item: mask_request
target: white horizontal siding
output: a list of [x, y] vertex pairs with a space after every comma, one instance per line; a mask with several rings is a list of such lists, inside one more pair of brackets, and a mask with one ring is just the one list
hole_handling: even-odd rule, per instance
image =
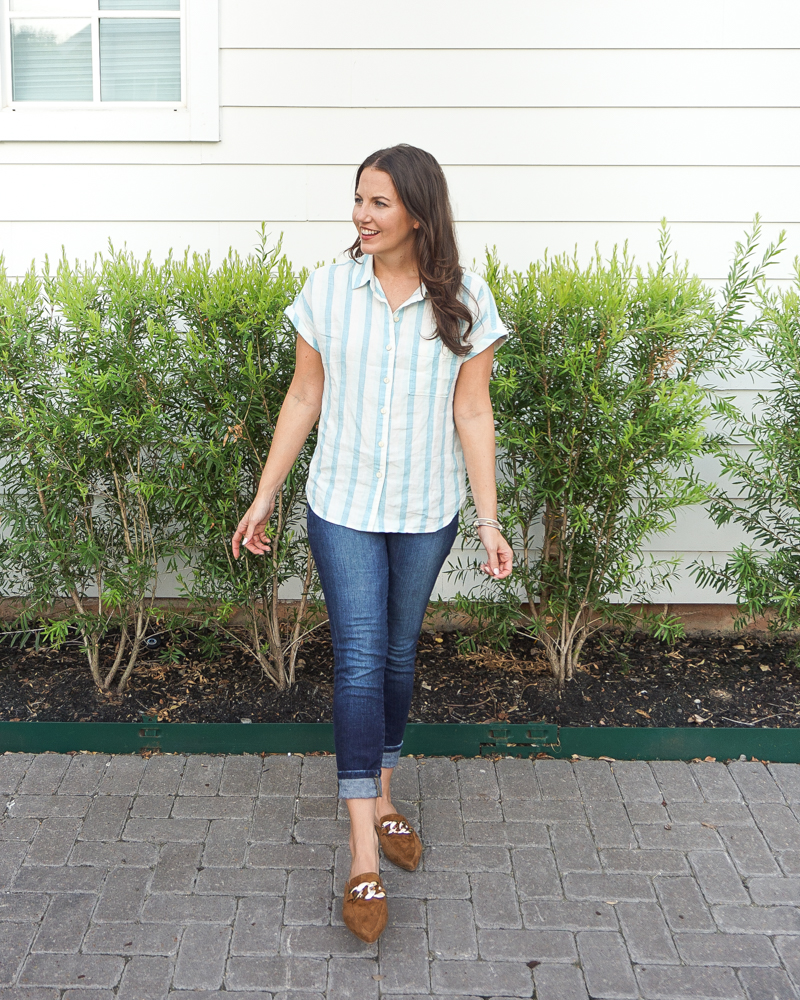
[[375, 0], [362, 10], [345, 8], [336, 3], [302, 0], [225, 0], [221, 5], [220, 35], [222, 48], [367, 48], [390, 41], [393, 49], [483, 48], [648, 48], [652, 49], [717, 48], [783, 48], [800, 30], [800, 8], [795, 0], [573, 0], [559, 3], [552, 0], [501, 0], [488, 6], [484, 0], [405, 0], [400, 10], [395, 0]]
[[[225, 106], [419, 108], [583, 107], [588, 108], [637, 107], [693, 108], [786, 107], [800, 106], [800, 75], [797, 71], [798, 53], [793, 49], [640, 49], [604, 48], [408, 49], [248, 48], [223, 49], [221, 53], [221, 103]], [[788, 31], [781, 44], [792, 44]]]

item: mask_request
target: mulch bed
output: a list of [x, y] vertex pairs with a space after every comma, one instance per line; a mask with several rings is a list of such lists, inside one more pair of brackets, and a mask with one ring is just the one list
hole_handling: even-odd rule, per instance
[[[797, 727], [800, 723], [800, 650], [796, 638], [754, 634], [693, 636], [670, 647], [643, 636], [604, 635], [585, 644], [582, 669], [559, 695], [539, 650], [520, 637], [509, 652], [460, 654], [454, 633], [424, 634], [420, 639], [411, 722], [546, 722], [570, 726], [736, 726]], [[215, 662], [201, 659], [195, 639], [172, 636], [182, 655], [179, 664], [163, 662], [161, 650], [144, 654], [124, 696], [98, 694], [91, 682], [85, 657], [76, 643], [61, 648], [19, 649], [0, 644], [0, 721], [140, 721], [144, 714], [168, 722], [329, 722], [331, 718], [333, 669], [329, 634], [319, 628], [301, 650], [297, 682], [291, 690], [279, 693], [263, 676], [256, 663], [230, 643]], [[114, 644], [110, 639], [103, 653], [110, 661]]]

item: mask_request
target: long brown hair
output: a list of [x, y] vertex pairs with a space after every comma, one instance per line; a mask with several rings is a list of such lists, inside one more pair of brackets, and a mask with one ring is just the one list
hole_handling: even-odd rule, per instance
[[[454, 354], [463, 356], [469, 352], [470, 346], [466, 339], [473, 328], [473, 316], [459, 294], [462, 288], [463, 271], [459, 263], [457, 243], [447, 183], [440, 165], [430, 153], [408, 144], [400, 144], [373, 153], [362, 162], [356, 176], [356, 190], [364, 169], [373, 168], [385, 172], [390, 176], [401, 202], [419, 226], [415, 231], [415, 249], [419, 274], [433, 308], [437, 335]], [[354, 261], [362, 256], [361, 242], [359, 237], [346, 252]]]

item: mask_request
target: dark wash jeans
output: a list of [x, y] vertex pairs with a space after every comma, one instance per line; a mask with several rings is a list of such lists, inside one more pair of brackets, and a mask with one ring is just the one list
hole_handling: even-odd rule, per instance
[[334, 659], [334, 688], [333, 721], [340, 798], [371, 798], [380, 795], [380, 767], [395, 767], [399, 757], [412, 697], [417, 642], [427, 605], [438, 574], [456, 538], [458, 516], [447, 526], [432, 533], [390, 533], [361, 531], [328, 522], [307, 507], [308, 536], [324, 592], [332, 636]]

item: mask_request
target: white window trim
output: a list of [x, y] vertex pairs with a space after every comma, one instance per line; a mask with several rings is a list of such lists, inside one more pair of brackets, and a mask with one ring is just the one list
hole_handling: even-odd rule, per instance
[[219, 112], [219, 0], [182, 0], [182, 32], [184, 39], [182, 76], [184, 101], [180, 103], [159, 104], [111, 102], [89, 106], [76, 102], [11, 102], [9, 0], [0, 0], [0, 141], [125, 141], [214, 142], [220, 139]]

